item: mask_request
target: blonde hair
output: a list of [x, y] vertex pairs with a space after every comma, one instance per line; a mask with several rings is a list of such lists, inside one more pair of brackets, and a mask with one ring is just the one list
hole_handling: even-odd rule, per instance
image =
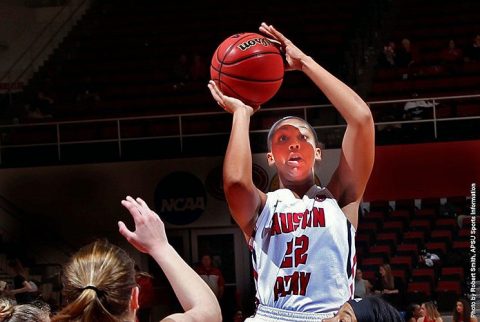
[[382, 283], [384, 288], [390, 290], [394, 289], [395, 288], [394, 281], [394, 277], [392, 273], [391, 266], [388, 264], [383, 264], [382, 266], [385, 271], [385, 276], [382, 276]]
[[47, 305], [36, 305], [30, 304], [14, 305], [9, 299], [1, 297], [0, 300], [0, 321], [3, 322], [50, 322], [49, 309]]
[[431, 301], [423, 303], [425, 307], [426, 312], [426, 316], [430, 318], [437, 318], [441, 317], [440, 313], [439, 313], [435, 304]]
[[63, 273], [64, 295], [69, 304], [54, 317], [52, 321], [63, 321], [96, 322], [105, 321], [114, 322], [125, 321], [130, 313], [130, 301], [132, 290], [136, 285], [135, 278], [134, 262], [125, 251], [105, 240], [99, 240], [80, 249], [73, 257], [65, 268]]

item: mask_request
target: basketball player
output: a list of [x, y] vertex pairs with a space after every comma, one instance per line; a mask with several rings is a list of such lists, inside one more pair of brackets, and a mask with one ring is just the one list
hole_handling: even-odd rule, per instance
[[328, 319], [322, 321], [324, 322], [403, 322], [404, 320], [398, 311], [392, 306], [380, 298], [374, 296], [370, 296], [362, 299], [356, 299], [350, 300], [343, 305], [338, 312], [335, 317]]
[[255, 316], [247, 321], [319, 321], [333, 316], [343, 304], [353, 297], [354, 274], [356, 265], [354, 241], [358, 220], [358, 208], [373, 166], [374, 154], [374, 125], [371, 113], [365, 102], [351, 89], [324, 69], [272, 26], [262, 23], [260, 31], [279, 43], [286, 57], [287, 70], [303, 71], [327, 97], [346, 121], [347, 127], [343, 140], [339, 165], [326, 187], [316, 186], [314, 180], [314, 163], [321, 160], [321, 152], [315, 131], [304, 119], [293, 117], [282, 118], [273, 125], [268, 135], [268, 163], [277, 169], [280, 187], [277, 191], [266, 194], [255, 187], [252, 178], [252, 160], [249, 139], [249, 123], [254, 110], [237, 99], [223, 95], [212, 80], [208, 85], [213, 97], [221, 107], [233, 114], [232, 128], [224, 162], [223, 175], [225, 195], [233, 217], [242, 230], [251, 250], [256, 287], [257, 310]]

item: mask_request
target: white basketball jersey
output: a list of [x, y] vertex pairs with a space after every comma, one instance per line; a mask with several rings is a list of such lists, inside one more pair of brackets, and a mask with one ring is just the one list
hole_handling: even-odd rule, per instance
[[302, 199], [297, 199], [289, 189], [281, 189], [267, 194], [266, 204], [256, 223], [256, 228], [250, 240], [255, 281], [257, 290], [256, 295], [259, 304], [280, 309], [304, 312], [330, 313], [335, 312], [347, 301], [353, 297], [354, 289], [354, 275], [356, 263], [355, 252], [355, 230], [344, 214], [331, 194], [327, 189], [316, 186], [312, 186]]

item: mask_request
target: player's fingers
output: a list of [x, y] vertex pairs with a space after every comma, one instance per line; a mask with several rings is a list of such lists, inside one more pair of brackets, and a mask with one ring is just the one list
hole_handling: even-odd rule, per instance
[[278, 48], [281, 53], [284, 54], [285, 52], [285, 48], [286, 48], [285, 44], [284, 44], [277, 40], [273, 38], [266, 38], [269, 42], [273, 44], [276, 48]]
[[136, 200], [145, 211], [145, 213], [151, 211], [151, 209], [150, 209], [145, 201], [138, 197], [137, 196]]
[[118, 222], [119, 230], [120, 234], [132, 245], [140, 251], [145, 253], [147, 252], [145, 248], [140, 244], [138, 242], [136, 234], [127, 229], [124, 223], [120, 221]]
[[139, 205], [136, 201], [135, 199], [130, 196], [127, 196], [126, 199], [128, 201], [134, 205], [136, 206], [140, 206]]
[[214, 81], [211, 81], [211, 83], [213, 87], [213, 89], [218, 96], [223, 100], [223, 96], [224, 96], [222, 92], [220, 90], [217, 85]]
[[261, 31], [266, 33], [267, 34], [272, 35], [271, 28], [267, 23], [263, 22], [262, 22], [259, 28]]
[[265, 24], [267, 23], [262, 23], [260, 27], [259, 26], [259, 31], [271, 38], [275, 38], [273, 34], [270, 31], [268, 25]]
[[[130, 213], [132, 216], [135, 222], [136, 222], [140, 219], [142, 215], [138, 206], [135, 202], [134, 204], [127, 196], [127, 200], [122, 200], [121, 203]], [[132, 199], [131, 196], [130, 199]]]
[[211, 84], [208, 85], [208, 86], [212, 96], [216, 102], [220, 105], [221, 99], [216, 92]]
[[212, 95], [219, 105], [223, 107], [225, 104], [223, 96], [223, 94], [218, 88], [215, 83], [216, 82], [210, 81], [209, 85], [208, 85]]
[[118, 224], [120, 234], [125, 237], [128, 241], [132, 240], [134, 236], [134, 233], [130, 231], [122, 221], [119, 221]]
[[138, 196], [135, 200], [143, 207], [147, 208], [148, 210], [149, 208], [145, 201], [139, 197]]
[[216, 89], [216, 83], [212, 80], [210, 80], [208, 84], [207, 85], [207, 86], [209, 89], [211, 93], [214, 98], [217, 98], [218, 96]]
[[279, 47], [283, 46], [283, 44], [279, 41], [273, 38], [267, 38], [268, 41], [272, 43], [276, 46]]
[[289, 41], [284, 35], [273, 27], [273, 25], [268, 26], [270, 27], [271, 32], [280, 42], [285, 43]]

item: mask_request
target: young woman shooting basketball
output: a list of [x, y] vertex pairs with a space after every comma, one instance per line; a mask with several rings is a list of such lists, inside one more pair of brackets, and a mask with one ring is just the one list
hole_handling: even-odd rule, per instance
[[258, 305], [255, 319], [261, 321], [291, 321], [295, 319], [314, 321], [332, 317], [339, 308], [353, 296], [354, 273], [356, 264], [354, 241], [358, 220], [358, 208], [373, 166], [374, 156], [374, 123], [368, 106], [354, 91], [323, 68], [272, 26], [262, 23], [259, 30], [270, 38], [279, 42], [286, 56], [287, 70], [301, 71], [317, 85], [347, 122], [339, 165], [326, 187], [315, 186], [313, 165], [322, 158], [315, 131], [305, 120], [294, 117], [283, 118], [273, 125], [268, 136], [268, 163], [277, 169], [280, 189], [266, 194], [255, 187], [252, 178], [252, 161], [249, 138], [249, 125], [254, 109], [237, 99], [223, 95], [214, 82], [208, 83], [212, 95], [221, 107], [233, 114], [232, 128], [224, 162], [223, 176], [226, 198], [233, 217], [242, 230], [248, 243], [251, 247]]

